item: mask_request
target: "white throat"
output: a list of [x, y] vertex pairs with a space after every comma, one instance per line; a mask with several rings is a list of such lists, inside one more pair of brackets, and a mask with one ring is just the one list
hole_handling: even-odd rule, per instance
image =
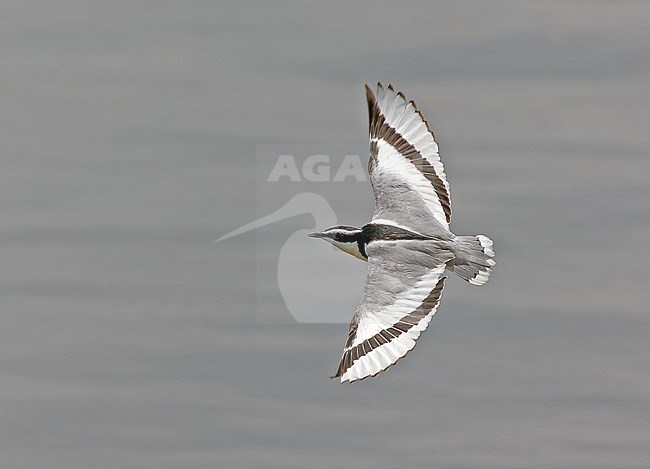
[[357, 243], [344, 243], [336, 241], [332, 239], [325, 238], [326, 242], [327, 241], [342, 251], [352, 255], [357, 258], [361, 260], [367, 261], [367, 259], [363, 256], [359, 250]]

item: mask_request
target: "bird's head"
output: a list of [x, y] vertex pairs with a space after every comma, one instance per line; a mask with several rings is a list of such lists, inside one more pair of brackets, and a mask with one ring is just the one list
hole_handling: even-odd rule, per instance
[[309, 234], [310, 237], [323, 239], [341, 250], [362, 260], [367, 260], [366, 258], [359, 249], [359, 241], [362, 233], [361, 229], [349, 226], [336, 226], [327, 229], [321, 232], [314, 232]]

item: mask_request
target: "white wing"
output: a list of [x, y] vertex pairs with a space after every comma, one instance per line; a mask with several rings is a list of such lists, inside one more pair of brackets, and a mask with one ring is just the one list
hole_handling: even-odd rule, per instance
[[341, 381], [353, 381], [376, 375], [392, 365], [414, 348], [416, 339], [427, 327], [438, 306], [445, 279], [443, 275], [446, 263], [454, 257], [449, 251], [441, 251], [441, 246], [434, 241], [402, 240], [398, 243], [393, 241], [374, 241], [366, 247], [369, 258], [364, 294], [350, 325], [348, 337], [338, 369], [334, 377], [340, 377]]
[[370, 143], [369, 173], [375, 196], [375, 210], [374, 221], [387, 220], [405, 227], [427, 234], [449, 233], [448, 229], [451, 216], [451, 208], [449, 186], [438, 152], [438, 146], [428, 125], [413, 101], [408, 102], [402, 93], [396, 93], [390, 85], [385, 91], [381, 84], [378, 84], [376, 98], [368, 86], [366, 86], [370, 123], [369, 127]]

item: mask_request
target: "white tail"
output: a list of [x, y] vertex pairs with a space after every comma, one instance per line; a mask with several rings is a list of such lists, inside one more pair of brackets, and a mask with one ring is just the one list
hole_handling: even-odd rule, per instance
[[452, 247], [456, 258], [448, 264], [450, 270], [463, 279], [474, 285], [484, 285], [488, 280], [491, 272], [491, 268], [496, 264], [494, 260], [493, 242], [489, 237], [482, 235], [474, 236], [457, 236]]

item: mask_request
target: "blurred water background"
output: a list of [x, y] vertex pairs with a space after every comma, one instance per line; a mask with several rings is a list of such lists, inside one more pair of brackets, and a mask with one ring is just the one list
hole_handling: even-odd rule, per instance
[[[645, 1], [260, 3], [191, 1], [83, 2], [4, 1], [0, 6], [0, 463], [3, 468], [201, 468], [230, 467], [645, 468], [650, 460], [649, 161], [650, 5]], [[345, 324], [262, 324], [256, 316], [262, 291], [265, 311], [287, 313], [274, 278], [257, 278], [258, 265], [268, 265], [287, 235], [314, 223], [305, 215], [214, 245], [214, 239], [258, 217], [257, 144], [366, 143], [367, 119], [363, 83], [393, 82], [417, 101], [439, 138], [452, 192], [455, 233], [486, 232], [495, 240], [498, 266], [488, 286], [479, 289], [450, 278], [438, 313], [413, 354], [380, 378], [343, 386], [327, 379], [336, 366], [347, 331]], [[348, 200], [340, 193], [340, 222], [361, 225], [371, 217], [372, 199]], [[354, 259], [339, 255], [342, 270], [362, 268]], [[361, 279], [349, 288], [360, 293]], [[306, 275], [304, 289], [315, 287]], [[279, 208], [285, 197], [270, 201]]]

